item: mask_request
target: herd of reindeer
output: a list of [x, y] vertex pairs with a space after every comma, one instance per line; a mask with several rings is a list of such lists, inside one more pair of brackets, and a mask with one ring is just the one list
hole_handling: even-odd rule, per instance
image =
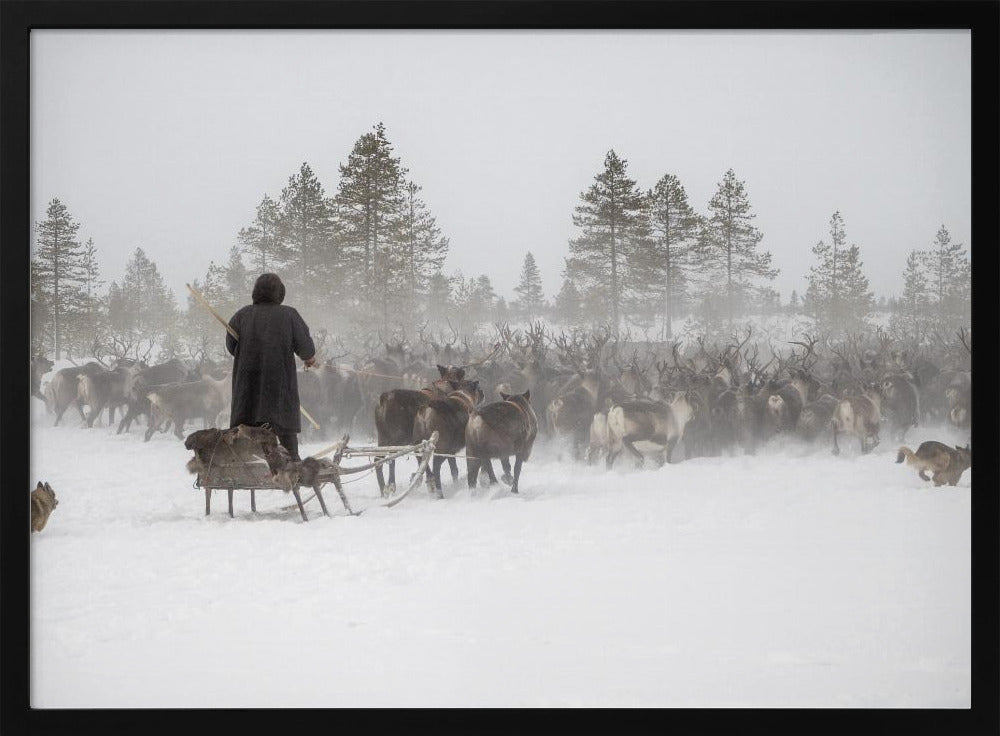
[[[754, 339], [753, 327], [711, 345], [702, 337], [692, 343], [635, 341], [610, 329], [556, 333], [538, 321], [520, 329], [495, 324], [493, 338], [458, 344], [458, 335], [444, 336], [370, 341], [367, 355], [350, 364], [329, 359], [297, 374], [301, 405], [327, 435], [334, 429], [376, 434], [379, 447], [414, 445], [438, 432], [434, 461], [427, 471], [427, 484], [440, 496], [442, 465], [448, 461], [453, 481], [459, 479], [457, 457], [466, 459], [468, 485], [474, 489], [481, 469], [496, 484], [492, 460], [500, 460], [503, 481], [516, 493], [522, 465], [540, 434], [578, 462], [613, 464], [625, 449], [642, 465], [647, 456], [660, 466], [684, 458], [755, 452], [777, 435], [795, 435], [807, 443], [830, 442], [835, 456], [845, 435], [856, 437], [863, 455], [879, 444], [882, 428], [901, 443], [912, 426], [945, 425], [971, 433], [971, 342], [968, 330], [918, 346], [903, 344], [879, 330], [834, 341], [810, 335], [774, 347], [770, 339]], [[231, 393], [230, 366], [209, 360], [185, 361], [176, 358], [156, 365], [122, 356], [106, 361], [99, 354], [97, 361], [58, 370], [41, 386], [54, 364], [42, 355], [31, 359], [32, 394], [45, 402], [57, 425], [72, 404], [88, 428], [107, 410], [111, 427], [119, 410], [118, 433], [127, 432], [135, 419], [145, 417], [145, 440], [171, 427], [182, 441], [185, 424], [199, 420], [206, 426], [227, 426]], [[935, 484], [951, 483], [971, 464], [971, 449], [925, 441], [916, 453], [901, 447], [897, 460], [935, 473]], [[383, 495], [395, 487], [395, 463], [388, 462], [388, 481], [380, 464], [376, 474]], [[306, 440], [316, 430], [303, 421]]]

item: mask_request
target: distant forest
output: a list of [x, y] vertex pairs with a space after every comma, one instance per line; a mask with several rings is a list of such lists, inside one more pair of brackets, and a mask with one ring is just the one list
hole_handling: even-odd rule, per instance
[[[647, 190], [628, 175], [628, 162], [611, 150], [570, 214], [577, 233], [569, 242], [559, 293], [546, 295], [533, 253], [524, 253], [520, 278], [511, 301], [498, 296], [489, 275], [443, 271], [450, 243], [379, 123], [359, 138], [339, 168], [339, 180], [329, 194], [306, 162], [278, 193], [265, 193], [239, 233], [225, 263], [211, 262], [206, 272], [190, 281], [225, 318], [247, 303], [254, 278], [266, 270], [280, 274], [312, 331], [349, 346], [362, 345], [373, 334], [385, 336], [447, 329], [459, 335], [473, 335], [499, 323], [541, 320], [571, 328], [610, 325], [669, 340], [679, 319], [712, 336], [753, 315], [796, 314], [814, 319], [816, 331], [834, 335], [868, 330], [875, 310], [891, 312], [890, 332], [918, 345], [935, 332], [947, 333], [971, 323], [971, 269], [968, 253], [943, 226], [900, 265], [901, 296], [875, 302], [856, 243], [850, 243], [841, 212], [831, 213], [828, 238], [815, 244], [804, 295], [793, 291], [784, 303], [772, 284], [779, 271], [764, 245], [745, 183], [730, 168], [702, 211], [691, 204], [679, 178], [667, 172]], [[59, 198], [50, 200], [44, 220], [36, 223], [31, 272], [31, 351], [59, 358], [104, 353], [126, 355], [156, 345], [158, 358], [221, 356], [220, 326], [186, 293], [182, 304], [165, 285], [155, 263], [138, 243], [120, 282], [102, 280], [98, 260], [99, 244], [80, 235], [81, 226]]]

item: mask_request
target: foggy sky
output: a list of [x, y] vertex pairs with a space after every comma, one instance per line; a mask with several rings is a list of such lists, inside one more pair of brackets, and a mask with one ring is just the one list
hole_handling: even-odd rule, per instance
[[498, 293], [510, 297], [527, 250], [535, 254], [549, 299], [558, 290], [579, 194], [590, 186], [610, 148], [628, 161], [630, 174], [645, 191], [667, 172], [679, 176], [695, 209], [703, 213], [728, 167], [744, 182], [764, 241], [781, 273], [774, 284], [785, 301], [793, 288], [803, 293], [815, 243], [829, 239], [829, 217], [839, 209], [849, 243], [857, 243], [875, 295], [899, 294], [908, 251], [929, 246], [943, 223], [956, 241], [971, 246], [971, 60], [969, 32], [832, 32], [266, 31], [36, 31], [31, 32], [31, 220], [42, 221], [50, 199], [60, 198], [98, 248], [103, 278], [121, 280], [126, 260], [137, 246], [147, 251], [183, 305], [186, 281], [202, 278], [211, 260], [224, 262], [240, 228], [250, 224], [265, 193], [275, 197], [306, 161], [331, 196], [353, 143], [380, 121], [451, 246], [444, 271], [490, 275]]

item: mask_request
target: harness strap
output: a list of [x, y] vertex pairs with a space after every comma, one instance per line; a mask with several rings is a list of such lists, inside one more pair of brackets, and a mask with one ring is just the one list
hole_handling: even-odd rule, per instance
[[474, 404], [472, 400], [461, 391], [457, 391], [448, 395], [446, 398], [451, 399], [458, 399], [470, 414], [474, 409]]
[[508, 399], [504, 402], [515, 406], [524, 418], [526, 422], [530, 425], [530, 420], [527, 414], [523, 408], [517, 403]]

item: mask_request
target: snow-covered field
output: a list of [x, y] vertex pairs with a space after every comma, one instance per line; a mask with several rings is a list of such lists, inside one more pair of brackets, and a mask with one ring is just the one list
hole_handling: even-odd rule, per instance
[[[49, 481], [61, 502], [43, 532], [31, 535], [31, 705], [36, 708], [255, 707], [969, 707], [971, 687], [970, 470], [956, 488], [936, 488], [894, 461], [896, 445], [886, 439], [870, 456], [860, 456], [853, 440], [840, 456], [790, 443], [767, 448], [755, 457], [701, 458], [658, 469], [585, 467], [559, 462], [542, 446], [524, 467], [519, 497], [500, 489], [467, 490], [464, 475], [436, 501], [421, 487], [393, 509], [379, 508], [376, 483], [371, 475], [345, 487], [353, 506], [370, 510], [348, 518], [331, 486], [324, 493], [333, 516], [325, 519], [313, 500], [306, 524], [281, 491], [258, 492], [258, 514], [251, 514], [247, 491], [236, 493], [236, 518], [228, 517], [225, 492], [216, 492], [211, 516], [204, 516], [204, 496], [183, 467], [190, 455], [170, 433], [142, 442], [142, 426], [118, 437], [107, 426], [84, 429], [69, 411], [58, 429], [33, 398], [32, 479]], [[948, 431], [917, 428], [907, 439], [912, 448], [924, 439], [967, 440]], [[304, 443], [303, 456], [325, 444]]]

